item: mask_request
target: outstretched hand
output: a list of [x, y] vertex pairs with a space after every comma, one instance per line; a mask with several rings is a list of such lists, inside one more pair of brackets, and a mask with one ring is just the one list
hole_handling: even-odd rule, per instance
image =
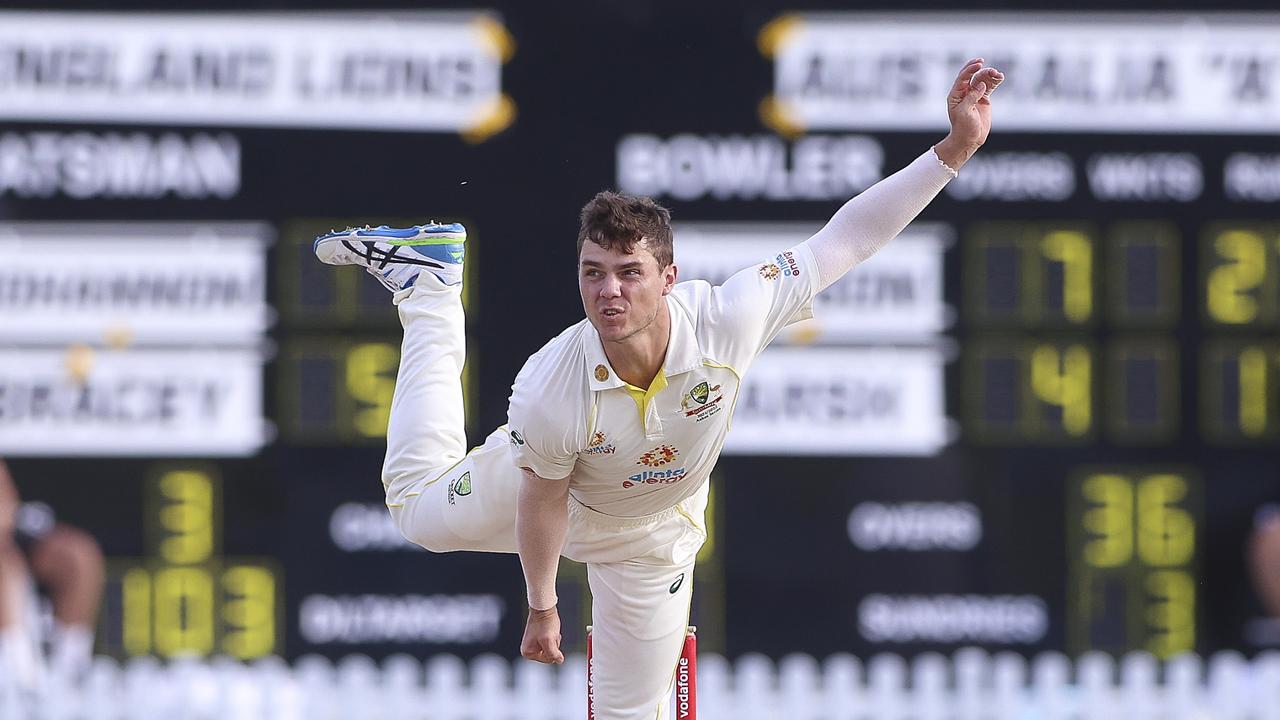
[[560, 648], [561, 640], [561, 624], [558, 614], [557, 608], [554, 606], [545, 610], [530, 609], [523, 638], [521, 644], [521, 655], [527, 659], [549, 664], [562, 664], [565, 658]]
[[952, 134], [960, 141], [975, 147], [979, 146], [985, 141], [990, 130], [991, 118], [991, 95], [1004, 79], [1004, 74], [992, 67], [983, 67], [983, 58], [975, 58], [967, 63], [961, 70], [948, 95], [948, 113], [952, 128]]
[[962, 68], [947, 96], [947, 105], [951, 131], [947, 138], [938, 144], [937, 149], [940, 158], [950, 166], [957, 169], [986, 141], [991, 125], [991, 95], [1004, 79], [1004, 74], [992, 67], [984, 67], [984, 58], [973, 58]]

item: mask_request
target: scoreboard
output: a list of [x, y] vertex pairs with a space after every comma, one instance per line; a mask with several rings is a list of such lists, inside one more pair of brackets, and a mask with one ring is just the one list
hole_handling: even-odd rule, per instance
[[[1030, 440], [1084, 440], [1100, 432], [1117, 444], [1167, 441], [1177, 436], [1181, 392], [1178, 329], [1194, 335], [1192, 362], [1201, 369], [1199, 400], [1185, 409], [1198, 416], [1200, 432], [1217, 443], [1262, 443], [1274, 437], [1276, 406], [1267, 388], [1275, 383], [1276, 360], [1268, 332], [1276, 327], [1275, 304], [1276, 263], [1280, 256], [1280, 235], [1270, 223], [1215, 221], [1184, 243], [1200, 251], [1190, 259], [1198, 271], [1186, 279], [1182, 271], [1183, 243], [1178, 227], [1167, 222], [1126, 221], [1099, 237], [1097, 229], [1066, 229], [1022, 223], [984, 224], [973, 229], [964, 273], [972, 282], [968, 298], [973, 327], [988, 330], [1076, 333], [1071, 340], [1036, 341], [1000, 339], [978, 345], [969, 374], [975, 387], [971, 422], [978, 434]], [[1196, 310], [1184, 322], [1181, 286], [1193, 281]]]
[[[792, 13], [779, 2], [735, 4], [733, 24], [713, 7], [682, 8], [680, 20], [584, 4], [572, 22], [504, 0], [455, 12], [360, 12], [290, 16], [93, 14], [142, 29], [127, 37], [86, 21], [82, 43], [115, 60], [91, 78], [64, 77], [39, 12], [3, 16], [0, 108], [0, 447], [24, 495], [96, 535], [110, 561], [98, 651], [123, 656], [486, 653], [515, 656], [524, 620], [524, 584], [515, 556], [426, 553], [401, 539], [386, 515], [378, 479], [400, 352], [400, 323], [383, 287], [357, 270], [318, 264], [310, 240], [336, 226], [449, 220], [467, 224], [467, 433], [474, 443], [503, 421], [511, 381], [527, 356], [582, 314], [574, 282], [576, 209], [602, 187], [652, 195], [673, 210], [680, 277], [718, 281], [806, 239], [848, 198], [911, 161], [946, 132], [941, 100], [958, 64], [978, 53], [1005, 71], [988, 143], [901, 237], [815, 300], [815, 320], [789, 327], [746, 375], [728, 445], [712, 479], [711, 532], [695, 575], [694, 619], [707, 652], [912, 654], [976, 645], [995, 651], [1261, 651], [1280, 647], [1280, 619], [1266, 617], [1248, 562], [1250, 536], [1280, 504], [1280, 82], [1273, 14], [988, 14], [979, 38], [955, 38], [952, 14]], [[567, 645], [581, 647], [590, 607], [583, 568], [564, 561], [559, 591]], [[371, 55], [349, 49], [389, 31], [419, 50]], [[127, 74], [163, 57], [164, 82], [142, 82]], [[184, 41], [164, 31], [184, 19], [203, 29]], [[423, 49], [416, 32], [451, 40]]]

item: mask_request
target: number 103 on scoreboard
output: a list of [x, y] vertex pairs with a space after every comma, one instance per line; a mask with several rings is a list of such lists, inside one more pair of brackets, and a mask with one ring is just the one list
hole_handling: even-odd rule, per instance
[[102, 649], [114, 655], [204, 656], [217, 653], [248, 660], [280, 652], [281, 611], [280, 574], [269, 558], [232, 558], [221, 555], [221, 480], [216, 467], [194, 464], [157, 468], [147, 485], [146, 523], [149, 558], [112, 560], [104, 599]]

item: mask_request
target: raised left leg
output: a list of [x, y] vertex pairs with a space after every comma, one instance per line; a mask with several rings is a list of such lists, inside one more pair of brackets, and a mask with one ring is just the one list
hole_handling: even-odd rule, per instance
[[406, 228], [351, 228], [316, 238], [315, 254], [325, 264], [362, 266], [392, 292], [404, 332], [399, 366], [387, 431], [387, 450], [381, 474], [387, 506], [399, 530], [409, 540], [433, 552], [468, 551], [514, 552], [515, 494], [519, 473], [511, 462], [505, 432], [493, 433], [483, 446], [467, 453], [461, 379], [466, 345], [462, 288], [466, 233], [462, 225], [433, 223]]

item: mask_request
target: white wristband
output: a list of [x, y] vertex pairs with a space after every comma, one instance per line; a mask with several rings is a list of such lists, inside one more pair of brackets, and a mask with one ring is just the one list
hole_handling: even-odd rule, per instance
[[931, 146], [931, 151], [939, 164], [943, 168], [954, 178], [958, 177], [958, 171], [952, 168], [944, 162], [936, 152], [936, 146]]
[[546, 611], [555, 608], [558, 603], [558, 598], [554, 595], [549, 598], [534, 598], [531, 593], [528, 597], [528, 605], [530, 610]]

